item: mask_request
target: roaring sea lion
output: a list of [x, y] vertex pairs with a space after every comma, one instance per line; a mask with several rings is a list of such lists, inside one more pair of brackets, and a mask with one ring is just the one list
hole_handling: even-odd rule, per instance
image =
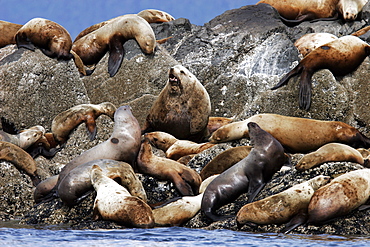
[[311, 104], [311, 86], [312, 88], [311, 78], [316, 71], [323, 69], [328, 69], [336, 76], [343, 76], [355, 70], [370, 53], [370, 46], [359, 38], [352, 35], [347, 35], [334, 40], [319, 47], [314, 50], [301, 60], [298, 65], [283, 77], [278, 84], [274, 86], [271, 90], [277, 89], [287, 84], [292, 77], [301, 74], [299, 96], [299, 107], [308, 111]]
[[330, 178], [329, 176], [320, 175], [309, 180], [291, 187], [279, 193], [245, 205], [237, 212], [236, 220], [239, 227], [247, 223], [262, 224], [280, 224], [285, 223], [292, 219], [292, 217], [303, 211], [307, 211], [308, 205], [315, 191], [329, 182]]
[[341, 162], [339, 161], [348, 162], [353, 162], [358, 164], [363, 165], [369, 161], [365, 161], [363, 157], [359, 151], [347, 145], [339, 143], [328, 143], [317, 150], [308, 154], [304, 155], [298, 162], [295, 167], [299, 171], [303, 171], [317, 166], [326, 162]]
[[117, 222], [117, 223], [131, 227], [146, 228], [154, 227], [154, 219], [152, 209], [144, 201], [137, 197], [130, 194], [127, 189], [103, 174], [102, 169], [97, 165], [93, 165], [91, 172], [91, 182], [97, 193], [94, 203], [93, 210], [93, 219], [96, 220], [100, 218]]
[[205, 189], [213, 179], [219, 175], [213, 175], [202, 182], [202, 183], [199, 189], [199, 194], [195, 196], [185, 196], [180, 198], [175, 201], [171, 201], [153, 209], [153, 214], [155, 221], [156, 226], [181, 226], [196, 215], [199, 211], [201, 207], [201, 202]]
[[1, 32], [0, 39], [0, 48], [2, 48], [10, 44], [16, 44], [15, 37], [15, 35], [17, 32], [22, 26], [23, 25], [8, 22], [6, 21], [0, 21], [0, 34]]
[[25, 171], [27, 175], [29, 175], [32, 181], [34, 186], [36, 186], [39, 182], [40, 184], [40, 179], [37, 173], [37, 168], [36, 163], [30, 155], [24, 150], [18, 146], [13, 144], [9, 142], [0, 141], [0, 160], [4, 160], [9, 162], [13, 164], [19, 170]]
[[185, 196], [190, 195], [194, 195], [198, 194], [199, 188], [202, 181], [198, 173], [190, 168], [176, 161], [167, 158], [159, 157], [153, 154], [151, 145], [148, 139], [144, 137], [144, 140], [141, 145], [137, 160], [138, 172], [149, 175], [161, 180], [167, 180], [172, 182], [180, 193], [181, 195]]
[[214, 221], [220, 220], [225, 218], [216, 214], [216, 210], [220, 208], [220, 207], [233, 201], [243, 193], [248, 193], [248, 203], [253, 201], [255, 197], [278, 170], [286, 163], [287, 159], [284, 153], [284, 149], [280, 143], [270, 134], [259, 127], [256, 123], [250, 122], [248, 125], [251, 142], [253, 147], [249, 155], [222, 173], [209, 184], [204, 193], [202, 201], [201, 208], [207, 217]]
[[123, 44], [130, 39], [135, 39], [145, 54], [152, 54], [156, 46], [156, 42], [155, 35], [149, 23], [142, 18], [136, 15], [125, 15], [125, 16], [109, 23], [82, 37], [73, 43], [72, 49], [82, 60], [85, 65], [94, 65], [98, 63], [108, 50], [109, 51], [108, 70], [111, 77], [115, 75], [120, 67], [124, 56]]
[[272, 135], [290, 152], [297, 153], [306, 153], [315, 150], [328, 143], [333, 142], [343, 143], [356, 148], [364, 147], [365, 148], [370, 148], [370, 140], [355, 128], [345, 123], [337, 121], [326, 121], [295, 117], [291, 117], [275, 114], [257, 114], [243, 121], [231, 123], [221, 128], [214, 132], [209, 141], [213, 143], [225, 142], [249, 137], [247, 126], [249, 122], [255, 122]]
[[89, 135], [90, 141], [94, 140], [97, 132], [96, 122], [95, 121], [99, 116], [103, 114], [109, 117], [114, 121], [114, 115], [116, 108], [112, 103], [108, 102], [104, 102], [99, 104], [80, 104], [58, 114], [53, 120], [51, 129], [54, 137], [57, 143], [62, 144], [66, 143], [69, 138], [70, 133], [79, 125], [84, 122], [86, 126], [87, 131]]
[[209, 177], [215, 174], [220, 174], [249, 155], [250, 152], [252, 148], [251, 146], [240, 146], [236, 147], [230, 148], [224, 151], [211, 160], [208, 164], [204, 166], [200, 173], [201, 178], [204, 180]]
[[207, 126], [209, 117], [211, 110], [211, 105], [209, 96], [205, 88], [191, 72], [181, 65], [176, 65], [169, 70], [169, 78], [167, 83], [152, 106], [146, 120], [146, 124], [141, 133], [145, 133], [155, 131], [162, 131], [170, 134], [181, 140], [188, 140], [197, 142], [201, 142], [208, 134]]
[[315, 192], [308, 206], [308, 223], [320, 224], [332, 219], [348, 214], [348, 213], [366, 203], [369, 198], [370, 192], [370, 169], [363, 169], [352, 171], [339, 176], [334, 179], [328, 184], [322, 187]]
[[22, 130], [17, 134], [10, 134], [1, 130], [0, 131], [0, 141], [9, 142], [20, 147], [21, 148], [25, 150], [33, 144], [37, 142], [45, 133], [45, 131], [44, 127], [38, 125], [27, 129]]
[[114, 180], [127, 189], [132, 196], [137, 196], [145, 202], [147, 201], [146, 193], [140, 181], [134, 172], [130, 164], [124, 162], [106, 159], [97, 159], [99, 160], [94, 160], [81, 165], [75, 168], [68, 173], [60, 183], [58, 187], [58, 195], [67, 206], [71, 207], [76, 205], [84, 199], [93, 189], [91, 182], [90, 176], [93, 165], [98, 165], [102, 169], [102, 173], [106, 176]]
[[95, 146], [76, 157], [62, 168], [61, 173], [60, 171], [57, 187], [67, 174], [73, 169], [80, 165], [93, 160], [100, 159], [109, 159], [126, 162], [133, 166], [140, 148], [141, 140], [140, 126], [137, 120], [133, 115], [130, 109], [130, 106], [126, 105], [127, 106], [122, 106], [117, 109], [114, 115], [114, 123], [113, 132], [110, 138], [106, 141]]

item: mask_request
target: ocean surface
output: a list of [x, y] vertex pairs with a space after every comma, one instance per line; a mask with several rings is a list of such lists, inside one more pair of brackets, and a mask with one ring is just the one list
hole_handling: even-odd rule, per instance
[[272, 233], [257, 233], [239, 232], [227, 230], [208, 230], [192, 229], [177, 227], [146, 229], [95, 230], [71, 230], [56, 226], [52, 226], [45, 228], [32, 228], [25, 226], [21, 226], [7, 222], [0, 222], [0, 246], [31, 246], [35, 247], [48, 246], [110, 246], [148, 246], [152, 247], [161, 246], [235, 246], [239, 245], [248, 246], [287, 246], [291, 247], [298, 246], [359, 246], [370, 246], [370, 236], [349, 236], [317, 235], [280, 234]]

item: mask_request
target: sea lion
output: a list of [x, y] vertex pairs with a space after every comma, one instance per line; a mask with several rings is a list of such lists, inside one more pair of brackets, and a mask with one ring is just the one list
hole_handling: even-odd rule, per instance
[[370, 150], [368, 149], [363, 148], [359, 148], [355, 150], [359, 151], [357, 152], [361, 152], [360, 153], [364, 159], [368, 159], [368, 158], [370, 155]]
[[16, 44], [15, 37], [15, 35], [17, 32], [22, 26], [21, 24], [9, 23], [11, 22], [4, 21], [0, 21], [0, 28], [1, 32], [0, 41], [0, 48], [2, 48], [10, 44]]
[[102, 173], [106, 176], [114, 180], [127, 189], [132, 196], [137, 196], [145, 202], [147, 201], [146, 193], [140, 181], [134, 172], [130, 164], [124, 162], [106, 159], [98, 159], [83, 164], [71, 170], [60, 183], [58, 187], [58, 195], [67, 206], [71, 207], [76, 205], [82, 201], [93, 189], [91, 182], [90, 176], [93, 165], [98, 165], [102, 169]]
[[97, 132], [96, 122], [95, 121], [99, 116], [103, 114], [109, 116], [114, 122], [114, 115], [116, 108], [112, 103], [108, 102], [104, 102], [99, 104], [80, 104], [60, 113], [53, 119], [52, 124], [51, 130], [55, 139], [57, 143], [62, 144], [66, 143], [69, 138], [70, 133], [79, 125], [84, 122], [90, 139], [90, 141], [94, 140]]
[[130, 227], [147, 228], [154, 227], [154, 219], [152, 211], [148, 204], [139, 198], [130, 194], [127, 189], [103, 174], [102, 169], [97, 165], [93, 165], [90, 176], [92, 184], [97, 193], [94, 203], [93, 210], [93, 219], [96, 220], [100, 218], [104, 220], [110, 220]]
[[307, 223], [320, 224], [332, 219], [348, 214], [348, 213], [366, 203], [369, 198], [370, 192], [370, 169], [363, 169], [352, 171], [339, 176], [334, 179], [328, 184], [320, 188], [314, 193], [308, 206], [308, 219]]
[[342, 15], [344, 20], [349, 21], [353, 21], [357, 19], [358, 15], [362, 10], [365, 5], [368, 1], [369, 0], [340, 0], [338, 3], [338, 9], [339, 11]]
[[208, 122], [207, 127], [209, 134], [210, 135], [219, 128], [227, 124], [232, 122], [233, 120], [233, 118], [219, 117], [209, 117], [209, 121]]
[[0, 141], [9, 142], [20, 147], [21, 148], [25, 150], [33, 144], [37, 142], [45, 133], [45, 131], [44, 127], [37, 125], [21, 131], [17, 134], [11, 134], [0, 130]]
[[177, 160], [184, 156], [195, 154], [199, 153], [215, 145], [211, 143], [201, 143], [199, 144], [191, 141], [185, 140], [178, 140], [173, 136], [167, 133], [159, 131], [155, 131], [157, 132], [152, 132], [145, 134], [151, 144], [165, 152], [166, 157], [170, 159]]
[[222, 206], [231, 202], [232, 202], [243, 193], [248, 193], [248, 203], [253, 201], [255, 197], [263, 188], [271, 178], [283, 165], [287, 160], [285, 155], [283, 146], [270, 134], [262, 129], [255, 122], [249, 122], [248, 126], [251, 142], [253, 147], [249, 155], [222, 173], [209, 184], [204, 193], [202, 201], [201, 208], [207, 217], [214, 221], [220, 220], [225, 218], [216, 214], [216, 210]]
[[[152, 9], [148, 9], [142, 11], [137, 14], [140, 17], [144, 19], [149, 23], [167, 22], [175, 20], [174, 19], [174, 17], [173, 17], [169, 14], [163, 11]], [[121, 18], [126, 16], [127, 15], [123, 15], [98, 23], [93, 25], [85, 29], [78, 34], [74, 41], [75, 42], [82, 37], [102, 27], [107, 24], [120, 19]]]
[[73, 169], [80, 165], [93, 160], [100, 159], [109, 159], [126, 162], [133, 166], [140, 148], [141, 140], [140, 126], [137, 120], [133, 115], [128, 105], [120, 106], [116, 111], [114, 115], [114, 125], [111, 137], [106, 141], [95, 146], [76, 157], [62, 168], [61, 173], [60, 171], [57, 187], [67, 174]]
[[0, 141], [0, 160], [4, 160], [9, 162], [13, 164], [18, 170], [22, 170], [23, 171], [28, 175], [29, 175], [32, 181], [34, 186], [36, 186], [39, 182], [40, 184], [40, 179], [37, 173], [37, 168], [36, 163], [30, 155], [24, 150], [18, 146], [13, 144], [9, 142]]
[[185, 196], [190, 195], [194, 195], [198, 194], [199, 188], [202, 181], [198, 173], [190, 168], [176, 161], [167, 158], [159, 157], [153, 154], [151, 146], [148, 139], [144, 136], [138, 156], [137, 161], [138, 172], [149, 175], [161, 180], [168, 180], [172, 182], [180, 193], [181, 195]]
[[[303, 171], [317, 166], [324, 163], [329, 162], [341, 162], [339, 161], [348, 162], [352, 162], [357, 163], [361, 165], [365, 165], [365, 161], [363, 157], [360, 152], [353, 148], [347, 145], [339, 143], [328, 143], [317, 150], [308, 154], [304, 155], [298, 162], [295, 167], [299, 171]], [[366, 159], [366, 163], [368, 162]]]
[[200, 173], [201, 178], [204, 180], [209, 177], [215, 174], [220, 174], [249, 155], [250, 152], [252, 148], [251, 146], [240, 146], [236, 147], [230, 148], [224, 151], [211, 160], [209, 163], [204, 166]]
[[316, 71], [323, 69], [328, 69], [336, 76], [343, 76], [355, 70], [370, 53], [370, 46], [359, 38], [352, 35], [347, 35], [334, 40], [319, 47], [314, 50], [301, 60], [298, 65], [283, 77], [271, 90], [275, 90], [287, 84], [292, 77], [301, 74], [299, 96], [299, 106], [300, 108], [308, 111], [311, 104], [311, 78]]
[[142, 18], [136, 15], [125, 15], [125, 16], [107, 24], [84, 36], [74, 42], [71, 49], [80, 57], [85, 65], [94, 65], [98, 63], [108, 50], [109, 51], [108, 68], [108, 72], [112, 78], [117, 72], [123, 60], [124, 54], [123, 44], [130, 39], [135, 39], [145, 54], [152, 54], [156, 46], [156, 42], [155, 35], [149, 23]]
[[168, 81], [156, 100], [153, 104], [146, 119], [146, 123], [142, 133], [145, 133], [155, 131], [162, 131], [170, 134], [181, 140], [188, 140], [197, 142], [201, 142], [208, 134], [207, 126], [209, 117], [211, 110], [211, 105], [209, 96], [205, 88], [191, 72], [181, 65], [176, 65], [169, 70], [169, 77]]
[[155, 221], [156, 226], [181, 226], [196, 215], [199, 211], [201, 207], [201, 202], [205, 189], [213, 179], [219, 175], [213, 175], [202, 182], [202, 183], [199, 189], [200, 194], [193, 196], [185, 196], [180, 198], [175, 201], [170, 200], [170, 202], [162, 204], [162, 205], [153, 209], [153, 214]]
[[343, 143], [356, 148], [362, 147], [366, 148], [370, 148], [370, 140], [355, 128], [345, 123], [337, 121], [328, 121], [286, 116], [275, 114], [269, 114], [257, 114], [243, 121], [231, 123], [221, 128], [214, 132], [210, 139], [211, 143], [225, 142], [249, 137], [247, 125], [250, 122], [255, 122], [261, 126], [265, 130], [274, 136], [284, 147], [287, 151], [294, 153], [306, 153], [315, 150], [328, 143], [333, 142]]
[[58, 175], [54, 175], [40, 182], [36, 187], [33, 194], [34, 200], [36, 204], [41, 203], [44, 199], [45, 197], [49, 195], [50, 191], [54, 188], [57, 183], [58, 179]]
[[294, 45], [298, 50], [303, 57], [307, 56], [310, 52], [321, 46], [326, 44], [334, 40], [338, 39], [338, 37], [332, 34], [328, 33], [310, 33], [304, 35], [297, 40], [295, 41]]
[[280, 224], [285, 223], [292, 219], [294, 216], [303, 211], [307, 211], [308, 205], [315, 191], [330, 181], [330, 177], [328, 176], [319, 175], [309, 180], [291, 187], [279, 193], [245, 205], [238, 211], [236, 218], [237, 223], [239, 227], [247, 223], [262, 224]]

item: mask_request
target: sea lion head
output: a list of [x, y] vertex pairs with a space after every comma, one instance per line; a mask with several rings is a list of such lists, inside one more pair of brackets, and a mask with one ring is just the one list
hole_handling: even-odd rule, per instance
[[309, 181], [309, 182], [311, 186], [315, 191], [321, 187], [326, 184], [330, 181], [330, 176], [329, 176], [320, 175], [315, 177], [310, 180]]
[[180, 65], [174, 65], [176, 66], [170, 68], [169, 73], [169, 78], [168, 83], [170, 87], [169, 92], [171, 94], [181, 94], [183, 93], [183, 89], [187, 86], [187, 84], [191, 85], [197, 81], [196, 77], [188, 70], [184, 67]]
[[358, 0], [352, 1], [354, 0], [340, 0], [338, 4], [339, 11], [341, 12], [344, 20], [349, 21], [354, 21], [357, 17], [359, 13], [362, 9], [364, 5], [365, 5], [367, 1]]
[[109, 102], [104, 102], [98, 105], [103, 109], [101, 110], [107, 115], [114, 121], [114, 116], [116, 109], [115, 105]]
[[21, 131], [19, 135], [20, 145], [23, 149], [25, 149], [36, 142], [38, 140], [45, 134], [45, 130], [44, 127], [40, 126], [33, 126], [33, 127]]
[[133, 27], [134, 31], [134, 36], [140, 47], [145, 54], [151, 54], [154, 52], [156, 45], [156, 40], [155, 35], [153, 30], [149, 24], [146, 20], [138, 16], [135, 18], [137, 18], [135, 27]]
[[152, 23], [167, 22], [175, 20], [176, 19], [169, 14], [163, 11], [152, 9], [147, 9], [138, 13], [137, 15], [145, 19], [148, 23]]

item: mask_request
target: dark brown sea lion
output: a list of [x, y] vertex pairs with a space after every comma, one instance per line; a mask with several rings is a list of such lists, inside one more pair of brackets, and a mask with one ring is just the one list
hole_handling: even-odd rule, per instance
[[137, 196], [145, 202], [147, 201], [146, 193], [140, 181], [134, 172], [130, 164], [124, 162], [106, 159], [97, 159], [99, 160], [94, 160], [81, 165], [75, 168], [68, 173], [61, 182], [58, 187], [58, 195], [67, 206], [71, 207], [76, 205], [90, 193], [93, 189], [90, 176], [93, 165], [98, 165], [102, 169], [102, 173], [106, 176], [114, 180], [127, 189], [132, 196]]
[[0, 48], [4, 47], [10, 44], [16, 44], [15, 37], [15, 35], [17, 32], [22, 26], [23, 25], [8, 22], [6, 21], [0, 21]]
[[299, 96], [299, 107], [305, 110], [309, 110], [311, 103], [311, 86], [312, 88], [311, 78], [316, 71], [323, 69], [328, 69], [336, 76], [343, 76], [355, 70], [370, 53], [370, 46], [359, 38], [352, 35], [343, 36], [317, 48], [311, 52], [299, 62], [299, 64], [282, 78], [279, 83], [271, 89], [274, 90], [288, 84], [290, 78], [297, 75], [301, 74]]
[[109, 116], [114, 121], [114, 115], [116, 108], [112, 103], [108, 102], [104, 102], [99, 104], [80, 104], [58, 114], [53, 120], [51, 129], [54, 137], [57, 143], [62, 144], [66, 143], [69, 138], [70, 133], [79, 125], [84, 122], [90, 138], [90, 141], [94, 140], [97, 132], [96, 122], [95, 121], [99, 116], [103, 114]]
[[143, 129], [143, 133], [155, 131], [162, 131], [170, 134], [181, 140], [188, 140], [198, 142], [202, 142], [208, 134], [207, 126], [209, 117], [211, 110], [211, 105], [209, 95], [203, 86], [193, 74], [184, 67], [180, 65], [176, 65], [169, 70], [169, 78], [167, 83], [156, 100], [153, 104], [147, 117], [145, 125]]
[[124, 55], [123, 44], [130, 39], [135, 39], [145, 54], [152, 54], [156, 46], [156, 42], [155, 35], [150, 25], [142, 18], [136, 15], [125, 15], [125, 16], [109, 23], [82, 37], [73, 43], [72, 49], [82, 60], [85, 65], [94, 65], [98, 63], [105, 54], [109, 51], [108, 67], [108, 71], [111, 77], [116, 74], [122, 62]]
[[37, 173], [37, 168], [36, 163], [30, 155], [24, 150], [18, 146], [13, 144], [9, 142], [0, 141], [0, 160], [4, 160], [9, 162], [13, 164], [19, 170], [25, 171], [27, 175], [29, 175], [32, 181], [34, 186], [35, 186], [40, 183], [40, 179]]
[[220, 208], [220, 207], [233, 201], [243, 193], [248, 193], [248, 203], [253, 201], [256, 196], [271, 178], [287, 161], [283, 146], [270, 134], [262, 129], [255, 122], [249, 122], [248, 126], [251, 143], [253, 147], [249, 155], [239, 162], [222, 173], [209, 184], [204, 193], [201, 208], [207, 217], [215, 221], [223, 219], [224, 217], [216, 214], [216, 210]]
[[104, 175], [100, 167], [94, 164], [91, 171], [91, 183], [96, 191], [97, 193], [94, 203], [93, 210], [93, 219], [95, 220], [100, 219], [114, 221], [120, 224], [131, 227], [146, 228], [154, 227], [154, 219], [152, 211], [149, 205], [139, 198], [130, 194], [127, 189], [108, 177]]
[[198, 194], [199, 187], [202, 181], [198, 173], [190, 168], [176, 161], [167, 158], [159, 157], [153, 154], [151, 145], [148, 139], [144, 138], [137, 160], [138, 172], [149, 175], [161, 180], [167, 180], [173, 182], [178, 191], [184, 196], [190, 195], [194, 195]]
[[36, 204], [41, 203], [44, 199], [45, 197], [49, 195], [50, 191], [54, 188], [57, 183], [58, 179], [58, 175], [54, 175], [54, 176], [48, 178], [40, 182], [36, 187], [33, 194], [34, 200]]
[[275, 114], [257, 114], [243, 121], [234, 122], [222, 127], [213, 133], [209, 140], [214, 143], [224, 142], [249, 137], [247, 126], [249, 122], [254, 122], [260, 125], [265, 130], [275, 137], [289, 152], [298, 153], [304, 153], [316, 150], [327, 143], [334, 142], [343, 143], [355, 148], [370, 148], [370, 139], [365, 136], [355, 128], [345, 123], [337, 121], [327, 121], [295, 117], [291, 117]]

